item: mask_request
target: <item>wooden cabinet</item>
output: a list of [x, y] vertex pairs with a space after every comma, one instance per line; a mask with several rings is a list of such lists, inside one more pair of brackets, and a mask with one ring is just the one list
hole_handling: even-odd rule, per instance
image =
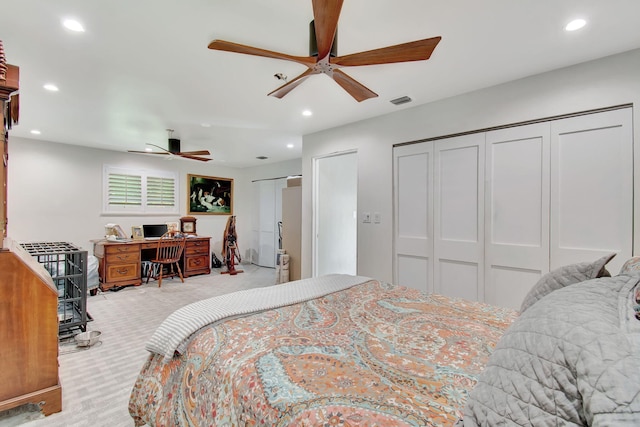
[[182, 268], [184, 277], [187, 277], [200, 274], [210, 274], [210, 237], [196, 237], [194, 238], [187, 238], [183, 255], [183, 261]]
[[[0, 247], [3, 240], [7, 235], [7, 180], [8, 146], [8, 129], [12, 122], [17, 122], [19, 105], [16, 100], [10, 108], [8, 102], [11, 98], [13, 93], [19, 89], [19, 67], [10, 64], [6, 64], [6, 74], [0, 73], [0, 145], [1, 143], [0, 152], [2, 159], [0, 162], [0, 199], [3, 203], [0, 207], [0, 225], [2, 228], [2, 236], [0, 236]], [[2, 49], [2, 43], [0, 40], [0, 52]], [[4, 59], [0, 54], [0, 61]]]
[[[18, 245], [8, 238], [4, 239], [7, 235], [7, 206], [6, 202], [8, 149], [8, 127], [18, 119], [18, 103], [16, 98], [9, 110], [7, 102], [19, 87], [19, 67], [4, 63], [4, 55], [0, 55], [0, 141], [2, 158], [0, 162], [0, 226], [2, 230], [0, 237], [0, 360], [2, 364], [0, 371], [0, 412], [29, 403], [38, 405], [45, 416], [62, 410], [62, 391], [58, 376], [58, 292], [49, 273]], [[0, 53], [3, 44], [0, 40]]]
[[39, 263], [8, 238], [5, 243], [9, 250], [0, 250], [0, 358], [2, 365], [0, 372], [0, 412], [28, 403], [40, 405], [44, 415], [61, 411], [62, 399], [61, 387], [58, 377], [58, 293], [49, 274]]
[[114, 286], [123, 286], [131, 284], [135, 285], [139, 285], [141, 280], [141, 251], [139, 245], [107, 245], [105, 249], [104, 264], [104, 276], [105, 282]]

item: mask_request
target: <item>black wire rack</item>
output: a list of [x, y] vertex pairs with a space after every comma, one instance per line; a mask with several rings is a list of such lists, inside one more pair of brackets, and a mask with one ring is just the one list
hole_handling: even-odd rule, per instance
[[31, 242], [19, 244], [23, 249], [32, 256], [49, 272], [58, 291], [58, 307], [59, 335], [60, 339], [77, 333], [86, 331], [87, 322], [91, 320], [91, 316], [87, 313], [87, 251], [67, 242]]

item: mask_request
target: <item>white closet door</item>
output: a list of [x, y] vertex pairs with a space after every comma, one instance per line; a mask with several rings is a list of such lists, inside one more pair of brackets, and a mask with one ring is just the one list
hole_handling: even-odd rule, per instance
[[395, 240], [394, 283], [418, 289], [428, 293], [433, 293], [433, 146], [431, 142], [394, 147], [394, 229]]
[[549, 157], [550, 123], [545, 123], [523, 126], [488, 132], [486, 138], [485, 256], [485, 301], [495, 305], [519, 309], [523, 299], [542, 274], [549, 271]]
[[471, 300], [484, 301], [484, 167], [485, 163], [484, 148], [485, 134], [472, 134], [439, 141], [435, 144], [435, 183], [434, 242], [434, 288], [437, 293], [465, 298]]
[[632, 191], [633, 169], [632, 134], [632, 108], [611, 111], [559, 120], [551, 124], [551, 269], [575, 262], [589, 261], [611, 252], [618, 252], [617, 256], [606, 266], [613, 275], [617, 274], [623, 262], [631, 256], [632, 246]]

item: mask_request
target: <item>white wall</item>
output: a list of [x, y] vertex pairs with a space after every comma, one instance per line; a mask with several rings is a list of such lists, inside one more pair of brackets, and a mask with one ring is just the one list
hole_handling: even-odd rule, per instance
[[[312, 158], [330, 153], [355, 149], [358, 153], [358, 212], [381, 212], [381, 224], [358, 224], [358, 274], [392, 281], [392, 150], [393, 144], [429, 138], [558, 115], [629, 103], [640, 106], [640, 49], [542, 74], [451, 98], [403, 110], [383, 116], [304, 136], [302, 172], [307, 177], [312, 176]], [[303, 188], [302, 277], [310, 277], [312, 249], [312, 182], [305, 180]], [[640, 226], [640, 175], [635, 174], [634, 223]], [[640, 126], [634, 128], [635, 164], [640, 164]], [[634, 253], [640, 248], [640, 227], [635, 226]], [[640, 124], [640, 111], [634, 108], [634, 123]]]
[[[113, 222], [121, 225], [127, 233], [132, 225], [158, 223], [176, 220], [187, 213], [187, 174], [197, 174], [234, 179], [234, 213], [237, 217], [239, 245], [242, 250], [248, 252], [250, 246], [252, 197], [251, 180], [258, 176], [273, 174], [277, 175], [300, 174], [301, 164], [300, 160], [277, 163], [254, 168], [237, 169], [188, 160], [157, 158], [152, 156], [131, 154], [14, 137], [10, 136], [8, 178], [8, 236], [17, 241], [64, 241], [73, 243], [92, 253], [94, 247], [90, 241], [104, 237], [104, 224]], [[177, 171], [179, 178], [179, 216], [106, 216], [102, 214], [102, 172], [104, 164], [126, 167]], [[222, 237], [228, 216], [222, 215], [194, 215], [197, 219], [196, 227], [199, 235], [211, 236], [212, 249], [219, 255], [222, 242]]]

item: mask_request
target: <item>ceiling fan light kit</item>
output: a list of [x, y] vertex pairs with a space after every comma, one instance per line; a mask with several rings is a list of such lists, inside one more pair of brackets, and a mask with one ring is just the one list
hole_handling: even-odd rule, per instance
[[306, 66], [307, 70], [298, 76], [290, 80], [286, 80], [284, 84], [267, 95], [282, 98], [299, 85], [311, 75], [323, 73], [329, 76], [354, 98], [359, 102], [378, 96], [378, 95], [342, 71], [341, 67], [387, 64], [392, 63], [428, 60], [441, 39], [439, 36], [343, 56], [337, 56], [337, 28], [343, 0], [312, 0], [314, 20], [310, 24], [311, 35], [309, 45], [310, 55], [307, 57], [295, 56], [244, 45], [222, 40], [214, 40], [208, 45], [209, 49], [291, 61]]

